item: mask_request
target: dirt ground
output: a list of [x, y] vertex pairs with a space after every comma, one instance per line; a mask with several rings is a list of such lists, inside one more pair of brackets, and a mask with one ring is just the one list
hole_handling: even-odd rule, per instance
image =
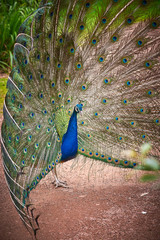
[[[140, 183], [139, 178], [143, 173], [139, 171], [122, 169], [104, 165], [103, 163], [94, 163], [92, 167], [92, 160], [86, 160], [81, 156], [58, 167], [58, 174], [61, 179], [66, 180], [70, 187], [67, 189], [60, 188], [56, 190], [52, 183], [53, 177], [50, 172], [46, 178], [41, 181], [35, 190], [32, 191], [30, 197], [36, 208], [36, 212], [40, 213], [39, 223], [41, 228], [37, 233], [37, 240], [129, 240], [160, 240], [160, 180], [150, 183]], [[0, 172], [1, 176], [0, 181], [0, 240], [28, 240], [32, 239], [31, 235], [28, 233], [19, 217], [17, 212], [12, 203], [9, 194], [5, 181], [2, 165], [2, 161], [0, 158]]]

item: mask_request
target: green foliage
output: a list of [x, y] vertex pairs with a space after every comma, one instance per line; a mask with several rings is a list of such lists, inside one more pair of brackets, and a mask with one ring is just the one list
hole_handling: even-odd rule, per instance
[[3, 108], [3, 104], [5, 95], [7, 91], [6, 87], [7, 79], [5, 78], [1, 78], [0, 81], [0, 118], [2, 116]]
[[159, 165], [158, 159], [157, 161], [156, 159], [149, 157], [151, 158], [148, 158], [144, 159], [144, 168], [145, 170], [154, 171], [158, 171], [160, 166]]
[[148, 143], [143, 143], [145, 144], [141, 145], [140, 152], [140, 154], [137, 153], [133, 150], [125, 151], [126, 155], [126, 157], [130, 157], [135, 159], [137, 162], [141, 162], [141, 164], [136, 167], [136, 169], [141, 170], [151, 171], [154, 173], [148, 174], [143, 174], [140, 179], [141, 182], [153, 181], [158, 179], [160, 176], [160, 171], [159, 173], [160, 167], [160, 162], [156, 159], [150, 156], [150, 151], [152, 150], [152, 146]]
[[11, 70], [12, 68], [13, 57], [12, 55], [15, 39], [17, 35], [20, 26], [24, 21], [38, 6], [38, 3], [40, 0], [17, 1], [13, 0], [1, 0], [0, 3], [0, 71], [7, 71], [9, 67]]
[[142, 177], [140, 179], [141, 182], [155, 181], [156, 180], [160, 177], [159, 168], [160, 170], [160, 164], [158, 160], [154, 158], [148, 156], [152, 148], [150, 144], [148, 143], [146, 143], [141, 146], [141, 159], [143, 163], [142, 169], [144, 170], [153, 171], [153, 173], [151, 174], [146, 174], [142, 175]]
[[159, 177], [159, 175], [157, 174], [146, 174], [142, 176], [140, 180], [142, 182], [154, 181], [158, 179]]

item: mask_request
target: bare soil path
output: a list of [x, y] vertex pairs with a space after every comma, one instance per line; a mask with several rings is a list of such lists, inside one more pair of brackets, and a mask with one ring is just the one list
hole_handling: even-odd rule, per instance
[[[46, 178], [40, 182], [36, 189], [32, 191], [31, 198], [37, 210], [41, 215], [39, 219], [40, 229], [37, 234], [37, 240], [160, 240], [160, 181], [149, 183], [139, 183], [137, 172], [129, 170], [110, 167], [104, 168], [103, 164], [98, 165], [96, 164], [92, 166], [90, 173], [88, 173], [91, 165], [89, 161], [85, 162], [82, 158], [78, 158], [79, 162], [77, 167], [71, 168], [74, 160], [64, 164], [59, 167], [58, 172], [62, 179], [67, 180], [70, 187], [69, 189], [55, 189], [51, 183], [52, 179], [52, 173], [48, 174]], [[16, 211], [11, 201], [5, 180], [2, 165], [2, 159], [0, 159], [0, 240], [30, 240], [32, 238], [25, 228]]]

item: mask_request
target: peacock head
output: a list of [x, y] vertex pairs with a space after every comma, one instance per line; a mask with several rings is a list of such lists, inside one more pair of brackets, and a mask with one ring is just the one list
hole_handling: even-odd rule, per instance
[[75, 112], [78, 113], [82, 111], [83, 104], [77, 104], [74, 108]]

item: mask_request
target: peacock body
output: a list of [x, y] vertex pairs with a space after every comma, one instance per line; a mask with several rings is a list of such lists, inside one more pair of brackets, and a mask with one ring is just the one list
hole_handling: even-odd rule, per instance
[[[38, 227], [38, 216], [34, 217], [29, 211], [30, 204], [29, 199], [29, 193], [59, 162], [66, 161], [75, 157], [77, 153], [96, 160], [122, 167], [134, 168], [142, 164], [131, 157], [126, 158], [125, 150], [133, 150], [138, 153], [142, 144], [146, 142], [152, 144], [151, 156], [160, 158], [159, 137], [160, 121], [159, 123], [160, 103], [159, 95], [160, 87], [160, 2], [156, 0], [152, 1], [148, 0], [88, 0], [84, 1], [76, 0], [55, 0], [51, 1], [43, 0], [40, 5], [39, 9], [29, 16], [20, 28], [14, 48], [14, 67], [8, 79], [7, 85], [8, 89], [4, 104], [4, 116], [1, 141], [4, 170], [12, 200], [23, 221], [29, 229], [33, 229], [35, 234]], [[82, 115], [77, 113], [82, 110]]]

